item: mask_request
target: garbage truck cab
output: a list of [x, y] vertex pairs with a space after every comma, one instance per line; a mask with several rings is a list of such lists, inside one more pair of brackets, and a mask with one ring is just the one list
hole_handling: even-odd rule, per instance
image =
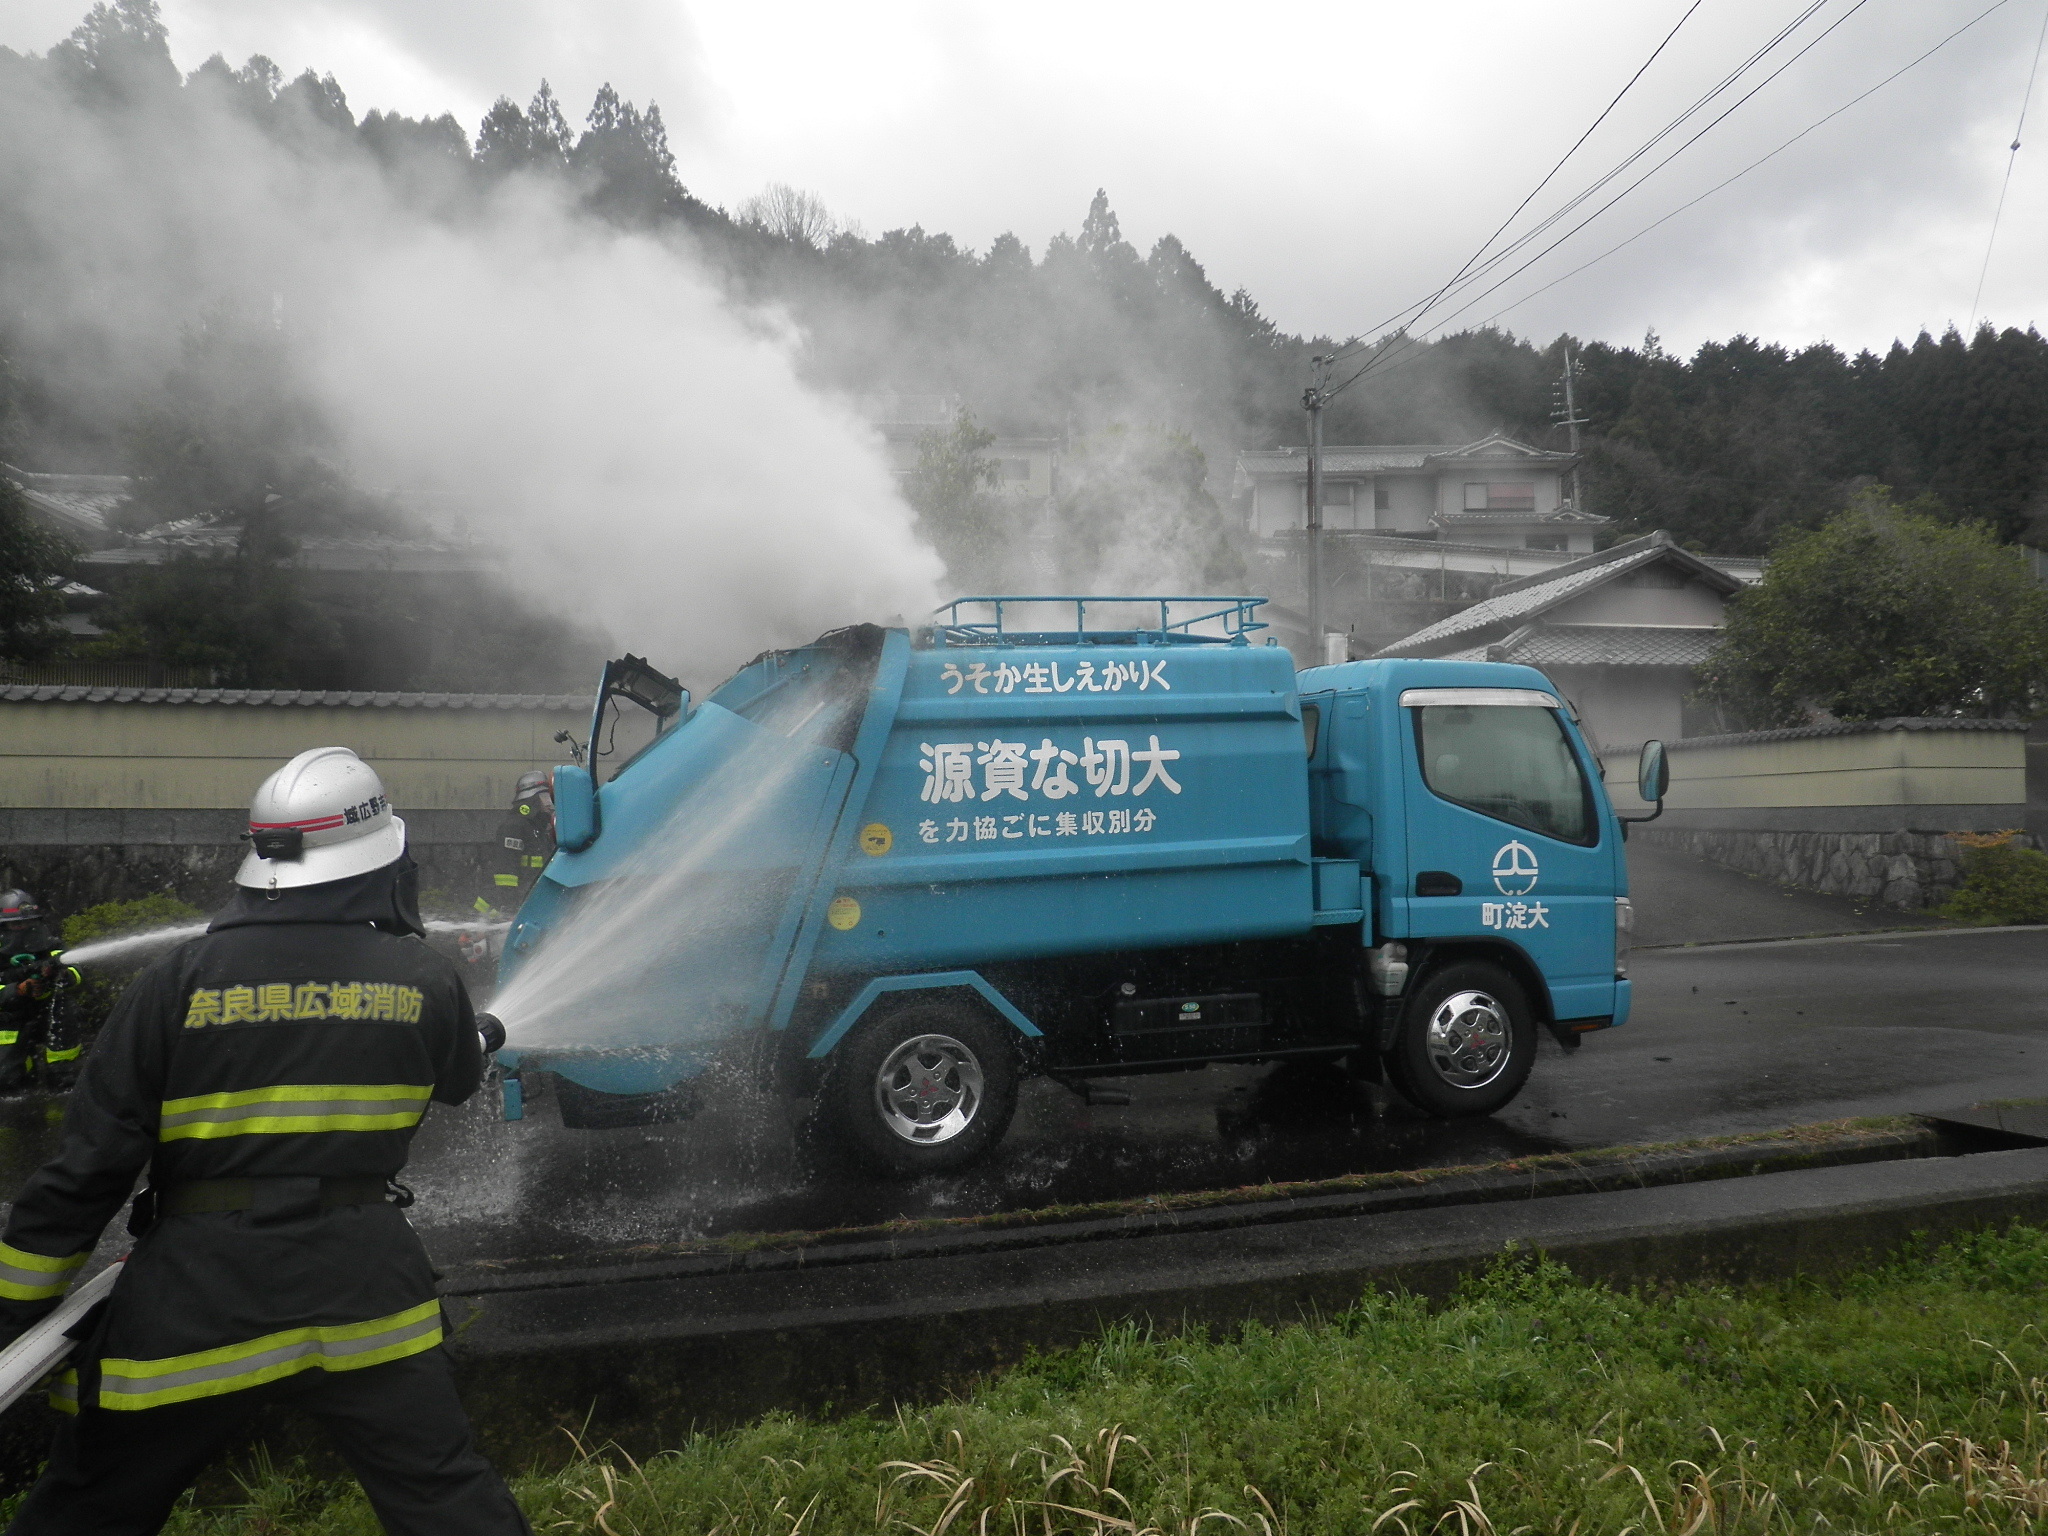
[[1627, 880], [1620, 825], [1568, 703], [1539, 670], [1496, 663], [1396, 659], [1296, 669], [1284, 648], [1253, 642], [1261, 598], [1012, 598], [964, 599], [919, 631], [860, 626], [757, 659], [700, 704], [634, 657], [607, 667], [593, 726], [593, 751], [622, 704], [653, 714], [653, 739], [621, 766], [556, 769], [559, 849], [513, 924], [504, 967], [506, 1114], [520, 1116], [525, 1083], [550, 1075], [567, 1124], [599, 1127], [686, 1115], [705, 1072], [740, 1069], [816, 1101], [824, 1119], [871, 1165], [902, 1174], [962, 1167], [1001, 1139], [1025, 1074], [1103, 1094], [1099, 1080], [1236, 1062], [1306, 1059], [1381, 1078], [1433, 1115], [1485, 1115], [1517, 1095], [1544, 1031], [1568, 1048], [1629, 1016]]

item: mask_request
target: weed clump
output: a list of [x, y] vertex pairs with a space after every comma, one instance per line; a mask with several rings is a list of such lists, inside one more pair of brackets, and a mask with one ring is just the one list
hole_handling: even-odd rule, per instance
[[1951, 836], [1963, 846], [1964, 882], [1948, 903], [1937, 909], [1939, 915], [1974, 924], [1995, 925], [2048, 922], [2048, 853], [2014, 846], [2018, 829], [1990, 833], [1958, 833]]
[[[116, 938], [197, 920], [205, 914], [198, 908], [169, 895], [155, 894], [138, 899], [100, 903], [64, 917], [60, 934], [66, 949], [77, 949], [99, 940]], [[70, 990], [63, 1003], [82, 1039], [95, 1036], [127, 983], [138, 970], [157, 957], [157, 952], [141, 952], [129, 960], [97, 964], [85, 968], [81, 982]]]

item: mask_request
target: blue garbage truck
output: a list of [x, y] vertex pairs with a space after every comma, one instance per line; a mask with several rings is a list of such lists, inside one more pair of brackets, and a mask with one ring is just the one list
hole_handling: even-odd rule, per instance
[[[963, 598], [923, 628], [852, 627], [754, 660], [701, 702], [636, 656], [607, 664], [593, 717], [590, 763], [555, 769], [558, 848], [508, 933], [499, 996], [513, 1039], [499, 1055], [508, 1118], [522, 1116], [529, 1086], [551, 1085], [570, 1126], [631, 1125], [686, 1115], [708, 1074], [743, 1072], [815, 1102], [819, 1118], [870, 1166], [901, 1175], [963, 1167], [1002, 1138], [1027, 1074], [1120, 1102], [1104, 1079], [1236, 1063], [1306, 1060], [1383, 1081], [1435, 1116], [1498, 1111], [1522, 1089], [1543, 1031], [1567, 1048], [1628, 1018], [1630, 913], [1622, 828], [1570, 704], [1539, 670], [1483, 661], [1392, 659], [1296, 669], [1286, 649], [1255, 641], [1261, 598]], [[1650, 743], [1641, 768], [1644, 798], [1662, 801], [1662, 746]], [[626, 713], [645, 724], [645, 745], [604, 755]]]

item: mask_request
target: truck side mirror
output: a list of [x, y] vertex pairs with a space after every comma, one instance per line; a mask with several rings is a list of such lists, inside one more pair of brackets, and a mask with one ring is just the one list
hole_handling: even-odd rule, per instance
[[559, 765], [554, 770], [555, 813], [557, 846], [564, 851], [575, 852], [581, 851], [595, 841], [601, 830], [601, 820], [596, 786], [588, 768], [580, 765]]
[[1661, 740], [1651, 739], [1644, 743], [1639, 760], [1638, 785], [1640, 798], [1651, 804], [1661, 804], [1668, 790], [1669, 780], [1669, 768], [1665, 745]]

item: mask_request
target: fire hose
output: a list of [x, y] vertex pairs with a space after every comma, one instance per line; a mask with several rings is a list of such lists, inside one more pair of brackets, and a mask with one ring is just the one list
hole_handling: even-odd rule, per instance
[[120, 1260], [75, 1287], [53, 1311], [38, 1321], [0, 1352], [0, 1412], [4, 1412], [62, 1364], [80, 1342], [71, 1333], [88, 1313], [110, 1293], [121, 1272]]
[[[115, 1262], [73, 1289], [54, 1310], [28, 1328], [20, 1337], [0, 1351], [0, 1414], [8, 1409], [64, 1362], [80, 1341], [71, 1334], [92, 1309], [109, 1295], [121, 1272], [121, 1261]], [[487, 1013], [476, 1016], [485, 1052], [493, 1052], [504, 1043], [504, 1027], [496, 1017]]]

